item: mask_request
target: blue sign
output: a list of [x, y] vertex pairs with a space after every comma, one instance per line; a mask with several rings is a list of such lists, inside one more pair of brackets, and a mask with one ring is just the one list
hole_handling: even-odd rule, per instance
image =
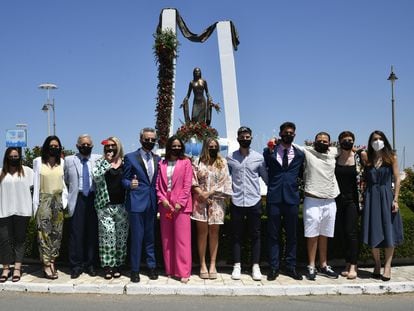
[[6, 147], [27, 147], [27, 131], [24, 129], [16, 129], [12, 130], [6, 130]]

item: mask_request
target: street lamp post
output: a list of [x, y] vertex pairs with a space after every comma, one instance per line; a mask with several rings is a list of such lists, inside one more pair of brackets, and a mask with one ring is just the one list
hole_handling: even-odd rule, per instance
[[55, 101], [53, 97], [52, 102], [50, 100], [50, 90], [58, 89], [57, 85], [50, 83], [43, 83], [38, 86], [40, 89], [47, 90], [47, 100], [46, 104], [43, 105], [42, 110], [42, 111], [47, 112], [48, 124], [48, 135], [50, 135], [50, 108], [52, 109], [53, 115], [53, 135], [56, 135], [56, 128], [55, 107]]
[[391, 83], [391, 89], [392, 113], [392, 140], [393, 148], [394, 152], [396, 150], [395, 137], [395, 107], [394, 88], [394, 84], [397, 79], [398, 79], [394, 72], [393, 71], [393, 66], [391, 66], [391, 72], [387, 80], [389, 80]]

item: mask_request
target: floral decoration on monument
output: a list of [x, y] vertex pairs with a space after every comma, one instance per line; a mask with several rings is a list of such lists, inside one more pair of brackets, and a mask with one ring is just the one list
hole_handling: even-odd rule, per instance
[[194, 122], [190, 121], [190, 122], [184, 124], [177, 130], [176, 135], [185, 142], [188, 142], [191, 138], [195, 138], [198, 141], [203, 141], [207, 139], [208, 138], [218, 138], [218, 131], [214, 128], [208, 125], [204, 122]]

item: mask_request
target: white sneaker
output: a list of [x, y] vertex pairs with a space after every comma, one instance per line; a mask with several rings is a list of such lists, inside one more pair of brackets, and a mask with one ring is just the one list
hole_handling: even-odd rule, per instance
[[241, 276], [241, 268], [240, 263], [234, 265], [231, 277], [234, 280], [240, 280]]
[[254, 264], [252, 268], [252, 279], [256, 281], [261, 281], [262, 277], [261, 271], [260, 270], [260, 266], [258, 264]]

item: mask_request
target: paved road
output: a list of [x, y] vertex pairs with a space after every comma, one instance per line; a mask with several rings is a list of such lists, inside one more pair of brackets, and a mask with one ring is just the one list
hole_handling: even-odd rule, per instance
[[318, 311], [343, 311], [353, 310], [376, 311], [384, 310], [401, 311], [413, 310], [414, 298], [414, 293], [378, 296], [374, 295], [319, 296], [287, 297], [217, 297], [183, 296], [142, 296], [112, 295], [81, 295], [43, 294], [8, 292], [0, 292], [0, 310], [27, 311], [74, 311], [78, 310], [99, 311], [134, 311], [149, 310], [188, 311], [192, 310], [203, 311], [227, 311], [258, 310], [262, 311], [271, 310], [279, 310], [288, 311], [295, 310]]

